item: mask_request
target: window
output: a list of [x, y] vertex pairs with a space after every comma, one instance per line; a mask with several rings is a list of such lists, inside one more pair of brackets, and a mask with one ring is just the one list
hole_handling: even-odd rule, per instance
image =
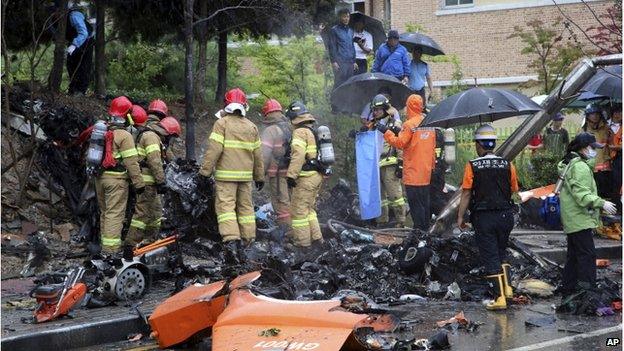
[[444, 0], [445, 7], [448, 7], [462, 5], [471, 5], [473, 4], [473, 0]]
[[365, 3], [363, 0], [361, 1], [354, 1], [353, 4], [353, 11], [358, 11], [362, 13], [365, 13]]
[[384, 4], [384, 19], [389, 25], [391, 22], [391, 0], [386, 0]]

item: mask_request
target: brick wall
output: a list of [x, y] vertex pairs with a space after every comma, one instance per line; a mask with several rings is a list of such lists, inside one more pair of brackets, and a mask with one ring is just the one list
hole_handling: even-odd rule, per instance
[[[514, 26], [523, 26], [527, 21], [539, 19], [547, 23], [561, 16], [556, 6], [549, 6], [436, 16], [436, 12], [439, 8], [439, 0], [392, 0], [391, 15], [392, 28], [402, 32], [409, 23], [422, 25], [426, 34], [432, 37], [440, 44], [447, 54], [456, 54], [460, 59], [464, 78], [489, 78], [533, 75], [536, 74], [527, 68], [529, 57], [520, 54], [523, 45], [518, 38], [506, 39], [513, 31]], [[583, 29], [598, 24], [584, 4], [576, 4], [560, 5], [561, 9]], [[431, 67], [434, 80], [451, 80], [452, 65], [443, 63], [433, 63]], [[611, 5], [610, 1], [588, 2], [588, 4], [599, 16]], [[381, 18], [381, 10], [377, 7], [383, 7], [384, 0], [372, 0], [375, 17]], [[587, 51], [592, 49], [591, 44], [585, 42]], [[579, 39], [584, 39], [583, 34], [577, 30]], [[367, 12], [370, 7], [370, 1], [367, 1]]]

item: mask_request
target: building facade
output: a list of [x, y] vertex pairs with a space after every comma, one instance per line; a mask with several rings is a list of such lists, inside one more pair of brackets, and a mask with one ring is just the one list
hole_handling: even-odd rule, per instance
[[[576, 26], [585, 30], [589, 27], [600, 25], [593, 13], [599, 16], [606, 13], [606, 9], [612, 5], [613, 1], [591, 0], [512, 0], [365, 0], [353, 2], [353, 10], [364, 10], [366, 14], [382, 20], [388, 28], [396, 29], [400, 32], [405, 32], [409, 25], [416, 25], [421, 28], [425, 34], [432, 37], [444, 50], [446, 54], [454, 54], [459, 58], [465, 83], [471, 85], [476, 81], [480, 84], [511, 86], [536, 78], [537, 74], [528, 67], [530, 56], [520, 54], [524, 44], [517, 38], [508, 38], [514, 31], [515, 26], [526, 26], [527, 21], [540, 20], [547, 24], [555, 22], [560, 17], [564, 40], [570, 40], [570, 32], [563, 27], [567, 16], [573, 23], [570, 27], [574, 31], [588, 53], [596, 49]], [[430, 63], [434, 86], [441, 87], [450, 85], [454, 66], [449, 63]]]

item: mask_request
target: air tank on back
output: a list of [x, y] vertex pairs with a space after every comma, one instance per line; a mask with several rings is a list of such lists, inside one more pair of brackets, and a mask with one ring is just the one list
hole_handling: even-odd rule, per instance
[[335, 156], [333, 147], [331, 139], [331, 132], [327, 126], [319, 126], [317, 129], [317, 138], [319, 141], [319, 160], [323, 163], [327, 165], [332, 165], [335, 161]]

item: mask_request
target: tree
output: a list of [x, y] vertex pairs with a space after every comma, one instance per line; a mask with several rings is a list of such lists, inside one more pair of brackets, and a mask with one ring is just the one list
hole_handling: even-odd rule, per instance
[[563, 39], [563, 32], [567, 29], [560, 27], [561, 19], [559, 18], [552, 23], [547, 25], [542, 20], [534, 20], [528, 21], [524, 27], [514, 26], [514, 33], [507, 38], [518, 38], [526, 45], [520, 52], [531, 57], [528, 67], [536, 71], [538, 75], [538, 84], [541, 85], [541, 93], [547, 94], [557, 83], [562, 77], [566, 76], [573, 67], [573, 64], [584, 54], [580, 44], [567, 41]]
[[51, 91], [56, 93], [60, 92], [60, 88], [62, 80], [65, 57], [66, 37], [65, 39], [66, 31], [67, 18], [68, 14], [67, 7], [68, 0], [60, 0], [54, 16], [58, 19], [54, 41], [55, 48], [53, 62], [48, 81], [48, 87]]
[[193, 87], [194, 80], [193, 73], [193, 60], [194, 56], [193, 49], [194, 45], [193, 40], [193, 12], [194, 0], [185, 0], [184, 14], [185, 22], [185, 48], [186, 52], [185, 59], [185, 106], [186, 128], [186, 159], [191, 160], [195, 160], [195, 137], [193, 100], [194, 96]]
[[106, 93], [106, 84], [105, 80], [106, 72], [105, 39], [105, 22], [106, 0], [95, 0], [96, 12], [96, 22], [95, 45], [95, 94], [98, 96], [104, 96]]
[[598, 16], [592, 11], [592, 13], [597, 21], [598, 25], [587, 27], [587, 32], [594, 44], [600, 48], [598, 52], [599, 55], [605, 55], [618, 53], [622, 53], [622, 4], [621, 0], [616, 0], [611, 7], [608, 8], [606, 13]]

